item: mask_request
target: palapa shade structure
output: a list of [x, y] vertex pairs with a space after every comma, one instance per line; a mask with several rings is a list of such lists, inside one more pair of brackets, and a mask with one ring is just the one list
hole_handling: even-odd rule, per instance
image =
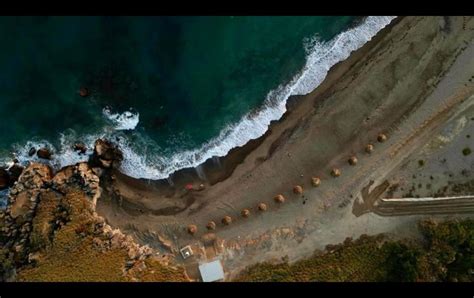
[[206, 233], [201, 237], [201, 241], [206, 245], [211, 245], [216, 241], [216, 237], [217, 238], [215, 233]]
[[311, 182], [312, 186], [316, 187], [320, 186], [321, 182], [320, 178], [318, 177], [312, 177]]
[[228, 224], [232, 223], [232, 218], [230, 216], [226, 216], [222, 219], [222, 223], [225, 225], [230, 225]]
[[267, 209], [267, 205], [265, 203], [262, 203], [258, 204], [258, 210], [261, 211], [266, 211]]
[[211, 221], [207, 223], [206, 228], [209, 230], [214, 230], [216, 229], [216, 225], [214, 221]]
[[285, 200], [284, 196], [280, 194], [274, 197], [274, 201], [278, 203], [283, 203]]
[[241, 212], [241, 216], [246, 218], [250, 216], [250, 210], [248, 209], [243, 209]]
[[341, 175], [341, 171], [339, 169], [335, 168], [333, 170], [332, 168], [331, 175], [334, 177], [339, 177]]
[[303, 188], [299, 185], [297, 185], [293, 187], [293, 193], [296, 194], [302, 194], [303, 192]]
[[189, 234], [194, 235], [197, 231], [198, 229], [196, 225], [188, 225], [187, 230]]
[[377, 138], [377, 141], [381, 143], [386, 141], [387, 140], [387, 136], [385, 134], [381, 133], [380, 133]]
[[373, 152], [374, 148], [375, 147], [371, 144], [367, 144], [365, 148], [365, 152], [370, 154], [371, 153]]
[[348, 160], [348, 163], [353, 166], [357, 164], [358, 160], [355, 156], [351, 156]]

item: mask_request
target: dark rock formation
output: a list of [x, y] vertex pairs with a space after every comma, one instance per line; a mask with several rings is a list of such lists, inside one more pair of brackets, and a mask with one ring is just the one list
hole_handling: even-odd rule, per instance
[[51, 155], [52, 155], [49, 149], [45, 148], [42, 148], [40, 149], [36, 152], [38, 157], [44, 159], [50, 160], [51, 159]]
[[119, 148], [109, 141], [107, 140], [99, 139], [95, 141], [94, 152], [90, 159], [89, 163], [90, 163], [91, 167], [99, 167], [108, 169], [111, 168], [119, 168], [120, 164], [123, 159], [123, 155]]
[[87, 146], [83, 143], [75, 143], [73, 148], [75, 151], [79, 151], [80, 154], [85, 154], [87, 150]]
[[10, 175], [6, 169], [0, 168], [0, 190], [2, 190], [8, 187], [10, 183]]
[[35, 155], [36, 151], [36, 148], [32, 147], [31, 147], [28, 153], [28, 154], [30, 157], [34, 155]]
[[15, 164], [8, 169], [0, 168], [0, 190], [2, 190], [12, 186], [18, 179], [22, 172], [23, 172], [24, 168], [18, 164]]
[[24, 167], [16, 163], [12, 166], [8, 169], [8, 170], [10, 174], [10, 186], [11, 186], [18, 180], [24, 169]]
[[90, 93], [88, 89], [84, 87], [81, 87], [79, 91], [79, 95], [82, 97], [86, 97], [89, 96]]

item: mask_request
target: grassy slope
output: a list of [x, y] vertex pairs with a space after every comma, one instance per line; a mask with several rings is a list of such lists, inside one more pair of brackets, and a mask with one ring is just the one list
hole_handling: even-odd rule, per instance
[[[120, 248], [101, 251], [94, 247], [92, 239], [96, 237], [102, 237], [102, 240], [107, 240], [101, 235], [93, 235], [94, 227], [94, 219], [86, 196], [79, 192], [71, 192], [64, 198], [60, 200], [52, 194], [43, 196], [33, 226], [33, 236], [42, 240], [37, 243], [40, 248], [40, 258], [35, 265], [26, 267], [19, 271], [17, 277], [18, 281], [128, 281], [132, 280], [157, 281], [187, 281], [183, 270], [171, 268], [153, 260], [146, 260], [147, 269], [141, 272], [135, 271], [131, 273], [124, 274], [124, 268], [127, 256], [127, 250]], [[46, 232], [51, 221], [52, 210], [57, 208], [58, 204], [62, 205], [64, 210], [67, 210], [68, 220], [65, 225], [60, 228], [53, 234]], [[52, 238], [48, 242], [48, 236]]]
[[353, 241], [348, 240], [343, 244], [336, 246], [332, 246], [329, 251], [322, 254], [317, 252], [310, 258], [298, 261], [290, 266], [288, 263], [273, 264], [265, 263], [252, 266], [246, 269], [235, 281], [369, 281], [375, 279], [382, 279], [386, 277], [387, 273], [383, 264], [388, 256], [387, 250], [382, 248], [384, 239], [383, 235], [376, 237], [363, 237]]

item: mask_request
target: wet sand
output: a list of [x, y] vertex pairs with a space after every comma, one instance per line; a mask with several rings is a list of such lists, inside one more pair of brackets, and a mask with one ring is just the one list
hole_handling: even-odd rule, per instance
[[[246, 266], [258, 261], [278, 259], [288, 254], [291, 261], [304, 257], [327, 244], [341, 242], [347, 236], [355, 237], [363, 233], [374, 234], [382, 232], [405, 236], [416, 235], [416, 222], [421, 216], [383, 217], [369, 213], [357, 217], [352, 212], [352, 207], [364, 188], [373, 180], [376, 187], [416, 150], [420, 148], [456, 114], [472, 102], [474, 85], [471, 79], [474, 57], [472, 42], [474, 34], [474, 19], [470, 17], [424, 17], [403, 17], [395, 20], [346, 60], [334, 66], [322, 84], [308, 95], [291, 98], [288, 103], [288, 111], [280, 121], [275, 121], [264, 136], [232, 151], [224, 158], [208, 161], [197, 169], [185, 169], [173, 175], [169, 181], [150, 181], [133, 179], [117, 172], [114, 179], [101, 181], [104, 193], [98, 202], [97, 211], [112, 225], [132, 234], [140, 241], [165, 250], [164, 239], [171, 243], [172, 248], [178, 249], [187, 244], [199, 244], [207, 233], [206, 224], [212, 220], [218, 225], [213, 233], [221, 241], [219, 254], [229, 278]], [[186, 228], [190, 223], [196, 225], [199, 231], [193, 236], [187, 233]], [[276, 194], [282, 194], [287, 200], [282, 204], [276, 204], [273, 199]], [[316, 188], [311, 185], [311, 177], [321, 177], [321, 185]], [[193, 189], [204, 183], [204, 190], [185, 190], [187, 183], [193, 183]], [[256, 207], [261, 201], [269, 206], [266, 212], [258, 211]], [[334, 168], [340, 169], [342, 175], [334, 179], [329, 172]], [[379, 133], [387, 134], [388, 140], [382, 143], [376, 142]], [[374, 152], [368, 155], [363, 149], [370, 143], [374, 145]], [[296, 185], [302, 186], [304, 194], [294, 194], [292, 188]], [[221, 224], [221, 219], [227, 215], [233, 219], [230, 225]], [[347, 159], [357, 155], [358, 164], [350, 166]], [[251, 212], [247, 219], [240, 215], [244, 207]]]

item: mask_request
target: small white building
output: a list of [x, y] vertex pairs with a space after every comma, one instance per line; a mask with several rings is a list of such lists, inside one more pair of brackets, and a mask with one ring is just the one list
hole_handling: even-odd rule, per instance
[[199, 265], [199, 269], [203, 282], [212, 282], [222, 280], [224, 279], [224, 273], [222, 265], [220, 260], [218, 259], [208, 263], [204, 263]]
[[189, 257], [193, 255], [193, 252], [190, 246], [189, 245], [184, 247], [180, 250], [181, 256], [182, 254], [183, 259], [187, 259]]

